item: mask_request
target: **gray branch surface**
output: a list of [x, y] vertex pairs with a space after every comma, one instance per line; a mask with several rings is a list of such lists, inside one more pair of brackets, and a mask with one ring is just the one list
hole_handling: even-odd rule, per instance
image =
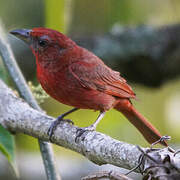
[[72, 34], [73, 39], [79, 44], [87, 48], [103, 59], [105, 62], [107, 64], [118, 71], [129, 81], [143, 84], [147, 86], [157, 87], [169, 80], [176, 78], [180, 76], [180, 69], [179, 71], [180, 63], [180, 24], [174, 25], [169, 25], [158, 27], [148, 25], [134, 26], [130, 27], [126, 26], [115, 25], [112, 29], [112, 31], [104, 35], [90, 35], [84, 34], [76, 35]]
[[[173, 152], [166, 148], [154, 151], [150, 151], [149, 148], [139, 148], [133, 145], [118, 141], [104, 134], [94, 131], [90, 132], [86, 132], [84, 136], [82, 136], [75, 141], [78, 127], [72, 125], [66, 122], [61, 122], [58, 126], [54, 133], [52, 138], [52, 142], [63, 147], [70, 149], [77, 152], [81, 154], [93, 162], [99, 165], [106, 164], [110, 164], [128, 169], [132, 169], [139, 164], [139, 158], [143, 156], [141, 167], [141, 172], [145, 172], [153, 164], [152, 159], [153, 157], [156, 161], [162, 165], [165, 159], [166, 164], [168, 162], [176, 171], [180, 172], [180, 157], [178, 153], [175, 157]], [[55, 119], [43, 113], [32, 108], [23, 100], [15, 96], [12, 90], [10, 89], [0, 80], [0, 122], [3, 126], [11, 131], [16, 132], [24, 133], [31, 136], [38, 138], [44, 141], [49, 141], [48, 137], [47, 132], [53, 120]], [[151, 155], [146, 155], [148, 150], [151, 154]], [[136, 168], [136, 172], [140, 172], [140, 170]], [[150, 156], [152, 157], [149, 161]], [[171, 161], [170, 163], [169, 158]]]

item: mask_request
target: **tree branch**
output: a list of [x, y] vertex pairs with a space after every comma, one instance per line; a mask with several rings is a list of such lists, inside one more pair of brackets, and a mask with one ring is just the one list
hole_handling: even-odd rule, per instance
[[[68, 123], [64, 122], [59, 125], [54, 132], [52, 139], [53, 143], [73, 150], [80, 153], [85, 156], [92, 161], [100, 165], [110, 163], [108, 164], [112, 164], [130, 169], [137, 165], [137, 160], [140, 154], [139, 150], [134, 146], [124, 143], [120, 142], [109, 137], [105, 135], [94, 131], [92, 132], [88, 132], [88, 135], [83, 139], [78, 139], [75, 143], [76, 133], [78, 128]], [[50, 140], [47, 134], [49, 128], [51, 124], [55, 119], [43, 113], [32, 108], [24, 101], [14, 96], [11, 90], [9, 89], [0, 81], [0, 123], [7, 128], [12, 131], [24, 133], [34, 137], [39, 138], [44, 141]], [[119, 151], [116, 151], [118, 147]], [[135, 152], [136, 156], [133, 156]]]
[[[57, 127], [52, 138], [52, 142], [56, 144], [72, 150], [77, 152], [81, 154], [86, 157], [93, 162], [99, 165], [106, 164], [110, 164], [128, 169], [132, 169], [139, 164], [139, 158], [143, 155], [144, 159], [141, 165], [141, 171], [145, 172], [145, 169], [151, 165], [147, 159], [144, 152], [148, 151], [152, 153], [151, 156], [153, 156], [153, 150], [152, 152], [148, 149], [142, 148], [140, 149], [133, 145], [118, 141], [108, 136], [98, 132], [94, 131], [90, 132], [86, 132], [84, 136], [79, 138], [75, 142], [78, 127], [72, 125], [66, 122], [62, 122]], [[49, 141], [48, 137], [47, 132], [53, 120], [56, 120], [49, 116], [30, 107], [26, 102], [19, 98], [15, 96], [11, 90], [0, 80], [0, 123], [5, 127], [11, 131], [19, 132], [24, 133], [29, 135], [40, 139], [44, 141]], [[175, 157], [172, 152], [166, 148], [161, 150], [156, 149], [154, 157], [165, 157], [164, 154], [168, 154], [170, 158], [174, 157], [173, 162], [179, 172], [180, 170], [180, 156], [177, 154]], [[139, 169], [136, 169], [137, 172], [140, 172]], [[160, 162], [159, 158], [157, 162]], [[157, 153], [160, 152], [160, 154]]]
[[180, 24], [174, 25], [168, 25], [159, 27], [155, 27], [146, 25], [134, 27], [128, 27], [117, 25], [113, 27], [112, 31], [104, 35], [86, 35], [88, 34], [80, 35], [71, 35], [76, 42], [92, 51], [97, 55], [101, 57], [106, 63], [114, 69], [121, 72], [124, 77], [129, 81], [143, 84], [147, 86], [157, 87], [167, 81], [175, 78], [180, 76], [179, 65], [180, 67]]

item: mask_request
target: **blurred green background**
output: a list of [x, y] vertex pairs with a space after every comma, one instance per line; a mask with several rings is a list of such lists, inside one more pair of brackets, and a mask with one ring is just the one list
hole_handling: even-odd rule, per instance
[[[7, 31], [18, 28], [30, 28], [42, 26], [55, 29], [67, 34], [103, 34], [111, 30], [112, 26], [117, 23], [124, 25], [135, 25], [147, 24], [155, 26], [174, 23], [179, 23], [180, 19], [180, 0], [133, 0], [101, 0], [97, 1], [93, 0], [34, 0], [27, 1], [21, 0], [16, 1], [12, 0], [0, 0], [0, 18]], [[179, 92], [180, 88], [180, 80], [178, 79], [165, 84], [159, 88], [153, 89], [135, 84], [131, 84], [138, 97], [138, 100], [133, 102], [138, 110], [148, 118], [160, 131], [164, 135], [168, 134], [172, 136], [171, 144], [179, 144], [180, 140], [179, 126], [177, 126], [180, 115], [178, 108], [180, 104], [180, 96]], [[112, 110], [107, 113], [105, 117], [98, 126], [97, 130], [117, 139], [130, 143], [137, 144], [144, 146], [148, 145], [136, 129], [118, 112]], [[35, 73], [35, 60], [29, 48], [22, 42], [10, 36], [9, 37], [17, 60], [23, 57], [24, 61], [18, 61], [19, 64], [27, 80], [37, 84]], [[99, 113], [88, 110], [80, 110], [69, 116], [75, 123], [75, 125], [82, 127], [90, 125], [96, 118]], [[33, 152], [38, 152], [38, 145], [36, 139], [20, 134], [16, 136], [16, 145], [18, 153], [22, 151]], [[50, 115], [55, 117], [72, 108], [61, 104], [50, 98], [49, 98], [40, 106]], [[77, 154], [59, 147], [55, 147], [56, 155], [70, 155], [79, 157]], [[12, 84], [10, 78], [9, 79], [7, 74], [6, 80], [11, 86]], [[3, 69], [2, 63], [0, 61], [0, 73], [2, 73]]]

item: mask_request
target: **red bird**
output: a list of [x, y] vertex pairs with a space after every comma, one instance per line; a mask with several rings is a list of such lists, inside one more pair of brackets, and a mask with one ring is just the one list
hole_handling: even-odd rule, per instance
[[[51, 136], [55, 127], [65, 116], [78, 109], [91, 109], [100, 111], [100, 114], [94, 124], [88, 127], [84, 128], [84, 130], [95, 130], [97, 125], [105, 114], [105, 112], [113, 108], [123, 113], [128, 119], [142, 134], [147, 141], [151, 144], [160, 139], [161, 135], [133, 106], [130, 99], [136, 97], [132, 89], [127, 83], [125, 79], [121, 77], [119, 72], [114, 71], [104, 64], [102, 60], [86, 49], [79, 46], [68, 37], [61, 33], [51, 29], [39, 27], [40, 28], [33, 28], [32, 30], [22, 29], [11, 31], [12, 34], [18, 37], [30, 45], [32, 51], [36, 58], [37, 72], [37, 76], [40, 83], [44, 90], [52, 97], [61, 103], [75, 107], [74, 109], [59, 116], [50, 128], [49, 135]], [[166, 141], [161, 141], [161, 144], [167, 146]]]

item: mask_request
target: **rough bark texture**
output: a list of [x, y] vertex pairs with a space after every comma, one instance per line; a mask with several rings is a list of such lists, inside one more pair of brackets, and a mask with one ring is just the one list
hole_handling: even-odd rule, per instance
[[[141, 161], [140, 169], [136, 169], [136, 171], [148, 174], [148, 172], [152, 174], [152, 171], [149, 171], [151, 167], [157, 166], [159, 168], [163, 168], [162, 173], [169, 167], [168, 174], [172, 169], [173, 174], [176, 174], [179, 178], [180, 166], [180, 155], [177, 153], [176, 157], [168, 148], [151, 150], [148, 148], [139, 148], [136, 146], [115, 140], [108, 136], [98, 132], [87, 132], [76, 141], [76, 133], [79, 127], [77, 127], [65, 122], [61, 122], [63, 123], [59, 124], [53, 135], [52, 142], [56, 144], [80, 153], [86, 157], [90, 160], [99, 165], [106, 164], [112, 164], [116, 166], [121, 167], [128, 169], [133, 168], [139, 164], [141, 158]], [[23, 133], [39, 138], [44, 141], [48, 141], [48, 137], [47, 132], [54, 118], [46, 115], [46, 114], [33, 109], [23, 100], [15, 96], [11, 90], [0, 80], [0, 124], [1, 124], [8, 129], [14, 132], [19, 132]], [[162, 171], [153, 171], [156, 175], [160, 175], [156, 173], [161, 172]], [[167, 167], [167, 161], [170, 164]]]
[[72, 35], [73, 39], [81, 45], [87, 48], [92, 51], [97, 55], [101, 57], [105, 62], [113, 68], [121, 72], [122, 75], [125, 76], [128, 81], [139, 83], [148, 86], [153, 87], [157, 87], [169, 80], [179, 77], [180, 73], [179, 66], [180, 68], [180, 25], [179, 24], [175, 25], [169, 25], [160, 27], [146, 26], [146, 25], [135, 27], [126, 27], [118, 25], [114, 26], [111, 32], [105, 35], [80, 35], [78, 36]]

